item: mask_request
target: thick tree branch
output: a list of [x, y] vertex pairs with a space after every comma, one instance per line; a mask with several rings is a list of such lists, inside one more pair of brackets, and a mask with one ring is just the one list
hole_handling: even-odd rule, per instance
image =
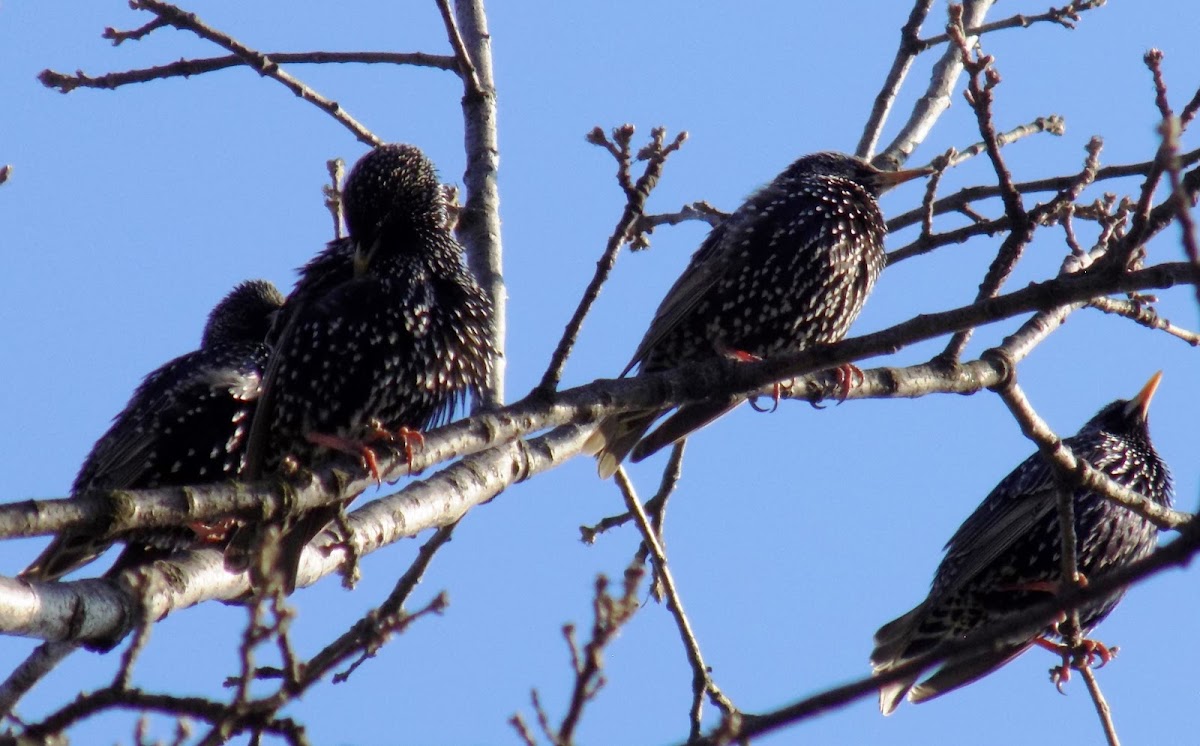
[[456, 32], [461, 35], [462, 48], [458, 60], [464, 87], [462, 106], [464, 126], [464, 141], [467, 163], [463, 178], [466, 194], [465, 202], [460, 212], [456, 233], [465, 246], [468, 262], [476, 279], [492, 300], [492, 342], [499, 355], [494, 361], [488, 386], [476, 408], [497, 407], [505, 401], [507, 293], [503, 275], [503, 259], [498, 180], [500, 150], [498, 136], [496, 93], [491, 50], [491, 41], [483, 0], [455, 0]]

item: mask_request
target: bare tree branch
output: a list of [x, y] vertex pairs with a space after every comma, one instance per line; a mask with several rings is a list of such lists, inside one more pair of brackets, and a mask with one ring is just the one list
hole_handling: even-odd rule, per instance
[[[245, 58], [235, 55], [218, 57], [180, 60], [159, 66], [109, 73], [93, 77], [77, 70], [73, 76], [45, 68], [37, 78], [44, 86], [68, 93], [78, 88], [113, 90], [127, 85], [177, 77], [189, 77], [250, 64]], [[370, 52], [338, 52], [313, 51], [309, 52], [264, 52], [265, 57], [277, 64], [333, 64], [337, 63], [386, 64], [406, 65], [453, 71], [456, 65], [456, 58], [422, 53]]]
[[503, 275], [503, 258], [500, 215], [500, 196], [497, 182], [499, 166], [499, 148], [495, 86], [491, 50], [491, 40], [483, 0], [455, 0], [457, 27], [463, 46], [459, 63], [467, 66], [467, 73], [463, 74], [464, 94], [462, 105], [464, 124], [464, 142], [467, 164], [463, 178], [467, 198], [460, 212], [456, 232], [466, 248], [467, 258], [476, 280], [492, 300], [492, 345], [501, 354], [493, 361], [491, 376], [481, 401], [476, 403], [476, 409], [497, 407], [505, 401], [505, 349], [507, 317], [507, 292]]
[[[1047, 12], [1030, 16], [1019, 14], [1000, 20], [967, 29], [968, 36], [979, 36], [999, 30], [1018, 28], [1026, 28], [1037, 23], [1048, 22], [1057, 24], [1069, 29], [1075, 29], [1074, 24], [1080, 20], [1080, 13], [1103, 6], [1108, 0], [1075, 0], [1062, 8], [1051, 7]], [[950, 40], [950, 34], [943, 34], [918, 41], [920, 52], [932, 47]]]
[[920, 52], [919, 45], [919, 36], [920, 30], [933, 4], [933, 0], [915, 0], [908, 19], [900, 31], [900, 41], [895, 58], [882, 86], [874, 101], [872, 109], [859, 142], [855, 149], [855, 155], [865, 159], [871, 158], [896, 97], [915, 59]]
[[[949, 45], [943, 55], [933, 67], [931, 79], [925, 92], [917, 101], [908, 119], [891, 143], [871, 160], [875, 165], [886, 170], [893, 170], [901, 167], [916, 149], [926, 138], [934, 125], [950, 104], [950, 97], [963, 70], [961, 53], [954, 47]], [[981, 25], [994, 0], [967, 0], [963, 3], [962, 24], [968, 28], [975, 28]], [[974, 46], [977, 37], [968, 33], [967, 46]]]
[[612, 270], [621, 247], [633, 238], [633, 230], [643, 215], [646, 201], [658, 182], [667, 158], [687, 140], [687, 132], [679, 132], [671, 143], [665, 143], [666, 129], [661, 127], [652, 129], [651, 143], [639, 152], [638, 159], [647, 161], [645, 169], [634, 183], [631, 171], [631, 141], [635, 131], [634, 125], [626, 124], [613, 130], [612, 140], [608, 139], [598, 126], [588, 134], [588, 141], [605, 148], [614, 156], [618, 165], [617, 179], [626, 196], [626, 205], [607, 243], [594, 275], [567, 325], [548, 366], [536, 390], [542, 396], [550, 395], [557, 389], [567, 360], [573, 348], [584, 321]]
[[363, 143], [373, 146], [381, 144], [381, 140], [351, 116], [336, 102], [326, 98], [280, 68], [277, 63], [268, 56], [242, 44], [231, 37], [212, 28], [199, 19], [196, 14], [186, 12], [175, 6], [158, 0], [130, 0], [131, 8], [149, 10], [169, 24], [182, 30], [187, 30], [228, 50], [262, 75], [275, 79], [301, 98], [317, 106], [352, 132]]

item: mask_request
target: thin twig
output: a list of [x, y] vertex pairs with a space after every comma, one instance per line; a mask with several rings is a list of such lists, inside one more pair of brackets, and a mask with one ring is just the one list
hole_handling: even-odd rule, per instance
[[[965, 206], [976, 201], [999, 196], [1000, 188], [992, 184], [965, 188], [934, 203], [933, 210], [935, 215], [959, 211]], [[1095, 176], [1096, 182], [1132, 176], [1144, 176], [1155, 166], [1156, 160], [1137, 163], [1107, 166], [1098, 169]], [[1065, 190], [1079, 178], [1075, 175], [1015, 183], [1013, 187], [1022, 194]], [[892, 217], [886, 222], [890, 233], [902, 228], [920, 223], [924, 214], [924, 208], [917, 208]], [[1188, 167], [1200, 161], [1200, 148], [1180, 155], [1181, 167]]]
[[[1106, 0], [1076, 0], [1061, 8], [1051, 7], [1047, 12], [1036, 15], [1028, 15], [1018, 14], [1011, 17], [975, 27], [965, 30], [969, 36], [977, 36], [1000, 30], [1019, 28], [1026, 28], [1037, 23], [1046, 22], [1055, 23], [1069, 29], [1075, 29], [1075, 23], [1080, 20], [1079, 13], [1105, 5]], [[920, 52], [932, 47], [950, 40], [950, 34], [941, 34], [918, 42]]]
[[546, 397], [556, 390], [585, 318], [598, 298], [601, 289], [612, 271], [621, 247], [632, 238], [632, 230], [644, 212], [646, 201], [658, 182], [667, 158], [687, 140], [687, 132], [679, 132], [670, 144], [666, 144], [666, 128], [659, 127], [652, 129], [651, 142], [638, 153], [638, 158], [647, 162], [642, 175], [633, 183], [631, 171], [631, 141], [635, 131], [633, 125], [627, 124], [614, 129], [611, 141], [598, 126], [587, 135], [588, 141], [606, 149], [614, 156], [618, 164], [618, 181], [626, 196], [626, 204], [601, 257], [597, 262], [596, 270], [571, 318], [566, 326], [547, 368], [535, 392]]
[[[964, 95], [976, 117], [979, 130], [995, 172], [1010, 229], [979, 287], [976, 300], [980, 301], [995, 296], [1015, 267], [1028, 243], [1032, 238], [1035, 227], [1024, 207], [1020, 193], [1015, 189], [1011, 173], [1004, 162], [992, 112], [993, 88], [1000, 83], [1000, 76], [992, 66], [993, 58], [978, 51], [973, 54], [962, 26], [962, 9], [951, 5], [951, 22], [948, 26], [948, 32], [961, 53], [963, 64], [968, 73], [968, 87]], [[949, 365], [957, 362], [972, 335], [971, 329], [955, 333], [939, 357]]]
[[1159, 316], [1152, 307], [1128, 301], [1120, 301], [1106, 297], [1100, 297], [1089, 301], [1087, 305], [1103, 312], [1122, 316], [1131, 320], [1138, 324], [1151, 329], [1159, 330], [1176, 337], [1193, 346], [1200, 346], [1200, 334], [1180, 327]]
[[302, 99], [314, 104], [355, 134], [358, 139], [368, 145], [376, 146], [384, 142], [343, 110], [338, 103], [324, 97], [280, 68], [278, 64], [268, 56], [242, 44], [231, 37], [208, 26], [196, 14], [184, 11], [174, 5], [156, 0], [130, 0], [131, 8], [151, 11], [174, 27], [191, 32], [228, 50], [262, 75], [275, 79]]
[[880, 90], [875, 97], [871, 112], [855, 151], [856, 156], [866, 159], [871, 158], [896, 97], [919, 51], [918, 47], [920, 30], [933, 4], [933, 0], [915, 0], [908, 19], [900, 31], [900, 41], [891, 67]]
[[344, 162], [340, 157], [326, 161], [327, 169], [331, 183], [323, 187], [324, 203], [330, 213], [334, 229], [334, 240], [342, 239], [343, 235], [343, 205], [341, 187], [344, 171]]
[[[186, 78], [249, 64], [242, 56], [231, 55], [211, 58], [183, 59], [159, 66], [108, 73], [92, 77], [78, 70], [73, 75], [45, 69], [38, 75], [38, 79], [44, 86], [68, 93], [78, 88], [112, 90], [128, 85], [178, 77]], [[308, 52], [269, 52], [264, 55], [277, 64], [344, 64], [348, 63], [405, 65], [453, 71], [457, 64], [455, 57], [420, 53], [377, 52], [373, 51], [343, 52], [312, 51]], [[167, 23], [160, 18], [156, 22]]]
[[1120, 741], [1112, 717], [1110, 708], [1101, 690], [1091, 666], [1082, 666], [1079, 671], [1087, 686], [1103, 728], [1108, 746], [1120, 746]]
[[[1051, 115], [1038, 118], [1031, 122], [1016, 127], [1006, 132], [996, 134], [995, 141], [998, 147], [1003, 147], [1026, 137], [1043, 132], [1047, 132], [1056, 136], [1062, 136], [1065, 132], [1065, 120], [1059, 115]], [[969, 159], [983, 153], [987, 152], [987, 143], [982, 141], [973, 144], [957, 152], [950, 160], [950, 167], [956, 167]]]
[[590, 639], [581, 652], [575, 644], [571, 624], [564, 630], [571, 650], [575, 680], [568, 709], [553, 739], [556, 744], [571, 744], [585, 706], [606, 683], [602, 674], [602, 652], [640, 607], [638, 591], [644, 572], [638, 564], [631, 564], [625, 571], [622, 595], [615, 597], [608, 592], [608, 580], [603, 576], [597, 577], [593, 600], [593, 622]]
[[448, 0], [436, 0], [451, 45], [454, 51], [459, 73], [471, 94], [478, 96], [484, 96], [484, 89], [479, 79], [478, 73], [464, 42]]
[[700, 734], [702, 710], [705, 694], [727, 716], [738, 712], [733, 704], [716, 685], [704, 660], [699, 645], [683, 607], [681, 599], [667, 563], [667, 558], [654, 528], [645, 512], [632, 484], [623, 468], [619, 466], [615, 474], [616, 481], [622, 492], [628, 509], [634, 516], [645, 543], [649, 548], [668, 608], [675, 621], [693, 673], [693, 700], [690, 715], [690, 739], [698, 738]]
[[653, 233], [654, 229], [662, 225], [675, 225], [688, 221], [700, 221], [714, 227], [722, 222], [729, 214], [717, 209], [706, 201], [701, 200], [685, 205], [677, 212], [639, 216], [629, 232], [631, 248], [636, 251], [649, 247], [648, 235]]
[[140, 27], [127, 31], [118, 30], [113, 27], [106, 27], [102, 33], [101, 37], [112, 41], [114, 47], [128, 40], [135, 41], [140, 40], [154, 31], [169, 25], [163, 18], [157, 18]]

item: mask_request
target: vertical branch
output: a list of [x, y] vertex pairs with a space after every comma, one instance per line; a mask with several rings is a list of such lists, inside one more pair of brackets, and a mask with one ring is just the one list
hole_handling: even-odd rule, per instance
[[464, 85], [462, 104], [467, 165], [464, 177], [466, 200], [460, 214], [456, 231], [466, 248], [468, 262], [477, 280], [491, 299], [493, 306], [493, 345], [500, 353], [494, 362], [491, 378], [481, 401], [476, 403], [476, 408], [497, 406], [504, 402], [506, 315], [506, 290], [503, 278], [500, 215], [500, 200], [497, 182], [499, 159], [496, 98], [489, 33], [483, 0], [456, 0], [457, 28], [474, 76], [468, 70], [462, 74]]

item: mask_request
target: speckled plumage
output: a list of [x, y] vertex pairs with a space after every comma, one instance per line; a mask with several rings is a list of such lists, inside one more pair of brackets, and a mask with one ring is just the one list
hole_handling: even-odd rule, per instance
[[[1034, 454], [1003, 479], [951, 538], [925, 602], [877, 631], [871, 661], [875, 672], [886, 672], [936, 647], [941, 641], [959, 638], [1049, 598], [1047, 590], [1030, 590], [1030, 584], [1057, 584], [1062, 580], [1061, 549], [1056, 484], [1052, 469], [1040, 454]], [[1171, 478], [1150, 440], [1146, 411], [1160, 377], [1156, 375], [1133, 400], [1112, 402], [1086, 423], [1076, 435], [1063, 441], [1075, 454], [1120, 484], [1140, 493], [1166, 508], [1172, 504]], [[1078, 571], [1091, 578], [1149, 555], [1157, 544], [1157, 527], [1136, 514], [1086, 490], [1074, 490], [1074, 506]], [[1027, 649], [1039, 635], [1037, 631], [1006, 640], [982, 654], [949, 659], [930, 677], [916, 685], [917, 676], [880, 688], [880, 710], [889, 715], [907, 694], [908, 700], [921, 703], [985, 676]], [[1120, 601], [1123, 590], [1080, 608], [1080, 626], [1085, 633], [1102, 621]], [[1039, 634], [1057, 636], [1053, 626]]]
[[[926, 173], [922, 171], [881, 172], [862, 159], [836, 153], [819, 153], [799, 158], [712, 230], [661, 304], [623, 375], [638, 367], [643, 374], [661, 371], [686, 363], [737, 352], [763, 357], [839, 341], [857, 316], [885, 264], [883, 241], [887, 229], [875, 199], [890, 186]], [[598, 456], [600, 475], [608, 477], [631, 450], [635, 461], [685, 436], [740, 403], [723, 400], [684, 406], [644, 441], [642, 437], [664, 410], [618, 415], [604, 420], [584, 448]]]
[[[311, 469], [329, 456], [329, 450], [312, 442], [310, 435], [332, 436], [347, 442], [369, 443], [376, 425], [393, 432], [403, 428], [422, 430], [447, 421], [468, 395], [476, 395], [486, 383], [496, 352], [490, 343], [491, 302], [463, 264], [463, 249], [448, 230], [444, 193], [431, 162], [414, 146], [393, 144], [378, 147], [362, 157], [350, 172], [343, 192], [349, 238], [332, 242], [303, 268], [272, 335], [274, 351], [251, 437], [250, 478], [276, 472], [286, 457]], [[286, 562], [294, 566], [307, 536], [295, 537]], [[227, 553], [227, 565], [239, 569], [249, 562], [246, 552]], [[315, 535], [328, 520], [316, 520], [303, 532]], [[294, 582], [295, 566], [287, 567], [289, 588]]]
[[[272, 284], [263, 280], [241, 283], [214, 308], [209, 317], [199, 349], [172, 360], [147, 376], [110, 427], [94, 446], [82, 466], [72, 488], [72, 495], [115, 489], [140, 489], [214, 482], [238, 477], [244, 462], [246, 438], [268, 352], [264, 339], [283, 298]], [[157, 553], [188, 545], [194, 536], [189, 529], [140, 531], [123, 536], [112, 536], [103, 531], [61, 533], [20, 577], [31, 580], [52, 581], [97, 558], [118, 539], [128, 544], [113, 570], [118, 570], [149, 559]]]

